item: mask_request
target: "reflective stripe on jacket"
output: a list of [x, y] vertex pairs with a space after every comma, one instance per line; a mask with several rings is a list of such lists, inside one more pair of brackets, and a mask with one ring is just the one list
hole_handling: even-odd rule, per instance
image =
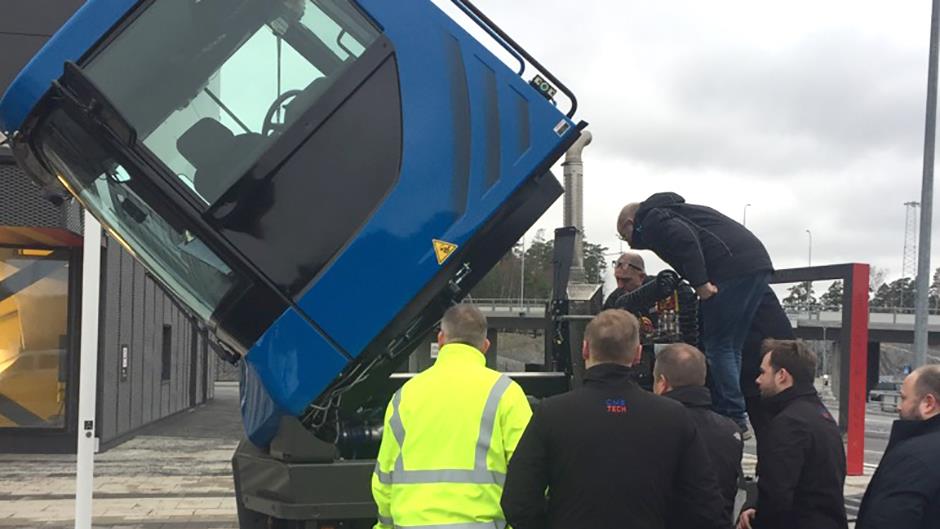
[[448, 344], [442, 347], [434, 365], [405, 384], [393, 397], [386, 411], [382, 441], [371, 487], [380, 514], [377, 529], [407, 528], [411, 527], [461, 529], [504, 528], [505, 524], [500, 502], [508, 462], [531, 417], [531, 409], [521, 388], [508, 377], [485, 367], [484, 355], [468, 344]]

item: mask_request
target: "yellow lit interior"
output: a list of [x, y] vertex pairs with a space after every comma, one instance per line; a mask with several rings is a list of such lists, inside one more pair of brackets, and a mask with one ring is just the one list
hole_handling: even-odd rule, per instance
[[[27, 286], [0, 302], [0, 400], [11, 401], [19, 408], [39, 419], [29, 424], [20, 424], [6, 414], [14, 415], [8, 403], [7, 408], [0, 402], [0, 427], [44, 426], [59, 427], [63, 425], [65, 405], [64, 396], [64, 381], [60, 381], [60, 359], [65, 357], [61, 348], [67, 333], [68, 298], [68, 269], [65, 261], [55, 261], [56, 268], [54, 272], [41, 278], [37, 276], [30, 279]], [[0, 249], [0, 282], [35, 263], [42, 253], [29, 254], [12, 249]]]

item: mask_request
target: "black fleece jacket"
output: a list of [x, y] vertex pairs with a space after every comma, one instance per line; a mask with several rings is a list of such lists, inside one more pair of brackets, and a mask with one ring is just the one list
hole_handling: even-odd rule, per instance
[[729, 522], [725, 518], [715, 476], [704, 462], [707, 458], [702, 438], [686, 410], [677, 402], [645, 392], [635, 382], [630, 368], [614, 364], [601, 364], [586, 370], [583, 386], [568, 393], [546, 399], [537, 408], [510, 461], [501, 504], [508, 523], [515, 529], [661, 529], [666, 528], [727, 529]]
[[940, 415], [925, 421], [899, 420], [894, 423], [889, 443], [882, 460], [870, 483], [860, 507], [856, 529], [892, 529], [899, 528], [922, 529], [940, 529]]
[[845, 453], [839, 428], [811, 385], [790, 388], [762, 402], [773, 415], [766, 434], [758, 447], [759, 478], [758, 482], [757, 513], [753, 526], [757, 529], [844, 529], [848, 528], [843, 495], [843, 489], [846, 471]]
[[764, 246], [756, 236], [739, 223], [709, 207], [689, 204], [677, 193], [666, 192], [652, 195], [641, 204], [635, 216], [633, 237], [630, 246], [635, 249], [650, 249], [665, 261], [693, 286], [697, 287], [710, 281], [716, 282], [773, 270], [772, 262]]

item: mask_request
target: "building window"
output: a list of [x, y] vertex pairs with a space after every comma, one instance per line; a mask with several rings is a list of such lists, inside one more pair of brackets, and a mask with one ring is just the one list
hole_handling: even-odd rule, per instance
[[171, 377], [172, 367], [172, 349], [171, 345], [172, 341], [172, 327], [169, 325], [163, 325], [162, 342], [162, 362], [161, 381], [169, 381]]
[[18, 248], [0, 248], [0, 428], [63, 428], [65, 424], [66, 405], [68, 324], [69, 312], [69, 250]]

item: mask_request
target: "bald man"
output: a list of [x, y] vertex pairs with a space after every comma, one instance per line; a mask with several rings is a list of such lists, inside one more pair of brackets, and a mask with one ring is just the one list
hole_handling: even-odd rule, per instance
[[632, 292], [641, 286], [647, 278], [644, 260], [639, 254], [632, 252], [624, 252], [614, 263], [614, 274], [618, 289], [622, 289], [624, 293]]
[[748, 430], [744, 396], [740, 388], [741, 350], [760, 300], [766, 289], [773, 266], [767, 251], [757, 237], [740, 224], [709, 207], [689, 204], [678, 193], [656, 193], [641, 203], [630, 203], [623, 208], [617, 222], [618, 233], [632, 248], [652, 250], [693, 286], [702, 301], [701, 308], [704, 336], [702, 340], [712, 379], [713, 410], [735, 421], [744, 432]]
[[738, 481], [742, 473], [741, 466], [743, 451], [743, 439], [737, 425], [728, 418], [711, 411], [711, 396], [705, 385], [707, 370], [705, 357], [699, 349], [689, 344], [678, 343], [665, 346], [657, 355], [654, 371], [654, 392], [682, 403], [698, 429], [707, 450], [710, 470], [717, 479], [720, 493], [724, 501], [723, 505], [727, 528], [733, 524]]

